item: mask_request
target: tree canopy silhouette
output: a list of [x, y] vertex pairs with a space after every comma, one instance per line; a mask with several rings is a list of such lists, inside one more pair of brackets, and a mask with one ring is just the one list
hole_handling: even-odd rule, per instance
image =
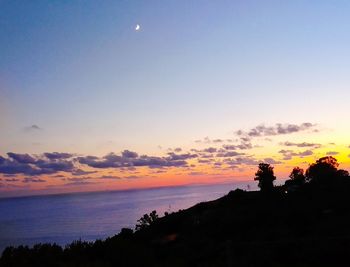
[[304, 170], [303, 169], [298, 167], [294, 167], [289, 177], [293, 182], [296, 185], [301, 185], [305, 183], [306, 178], [304, 174]]
[[298, 167], [294, 167], [292, 171], [289, 176], [290, 179], [285, 181], [285, 188], [288, 192], [292, 192], [297, 190], [306, 183], [306, 178], [304, 174], [304, 170], [302, 168]]
[[338, 170], [339, 163], [336, 161], [338, 160], [331, 156], [327, 156], [321, 158], [316, 161], [316, 163], [311, 164], [307, 170], [306, 171], [306, 178], [310, 183], [317, 184], [326, 184], [330, 183], [334, 181], [338, 178], [346, 177], [349, 176], [349, 172], [345, 170]]
[[273, 188], [273, 181], [276, 180], [273, 169], [274, 167], [269, 164], [265, 163], [260, 163], [258, 167], [258, 171], [255, 174], [255, 178], [253, 179], [259, 182], [258, 185], [262, 192], [263, 191], [271, 191]]

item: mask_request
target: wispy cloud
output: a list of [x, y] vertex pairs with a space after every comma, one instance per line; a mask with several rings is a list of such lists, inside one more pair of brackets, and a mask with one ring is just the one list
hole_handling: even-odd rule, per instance
[[26, 132], [34, 132], [43, 130], [42, 128], [35, 124], [32, 125], [28, 126], [27, 126], [23, 128], [23, 131]]
[[113, 175], [104, 175], [99, 178], [101, 179], [108, 179], [117, 180], [121, 179], [121, 177]]
[[39, 178], [31, 177], [27, 177], [25, 178], [24, 178], [23, 182], [26, 183], [41, 183], [46, 182], [46, 180]]
[[263, 124], [257, 126], [247, 131], [241, 130], [235, 131], [238, 136], [253, 137], [271, 136], [282, 135], [290, 134], [304, 131], [309, 130], [315, 128], [316, 124], [313, 124], [309, 122], [308, 122], [303, 123], [298, 125], [296, 124], [284, 124], [278, 123], [273, 126], [266, 126]]
[[98, 171], [87, 171], [80, 169], [76, 169], [72, 171], [71, 174], [75, 176], [79, 176], [93, 174], [97, 172]]
[[63, 186], [67, 187], [82, 186], [94, 184], [97, 184], [97, 182], [89, 181], [83, 180], [85, 181], [76, 181], [63, 184]]
[[329, 156], [334, 156], [339, 154], [339, 152], [335, 151], [329, 151], [325, 154]]
[[304, 157], [313, 155], [313, 151], [311, 150], [307, 150], [300, 152], [295, 152], [292, 150], [285, 150], [283, 149], [278, 152], [279, 153], [283, 155], [283, 160], [289, 160], [293, 158], [294, 157], [299, 157], [303, 158]]
[[281, 145], [286, 146], [292, 146], [302, 148], [306, 147], [319, 148], [321, 147], [321, 144], [317, 143], [308, 143], [306, 142], [298, 143], [286, 141], [287, 142], [280, 143]]

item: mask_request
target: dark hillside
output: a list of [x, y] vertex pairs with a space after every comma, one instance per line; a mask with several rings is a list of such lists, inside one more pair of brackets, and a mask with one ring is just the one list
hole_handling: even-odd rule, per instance
[[291, 187], [288, 181], [285, 186], [276, 187], [271, 190], [256, 192], [248, 192], [238, 189], [219, 199], [204, 203], [200, 203], [188, 209], [157, 218], [156, 213], [146, 219], [144, 224], [135, 233], [130, 229], [124, 229], [117, 235], [106, 240], [92, 243], [75, 242], [64, 249], [54, 245], [38, 245], [33, 248], [22, 247], [5, 249], [1, 259], [1, 266], [202, 266], [318, 266], [349, 266], [350, 238], [350, 179], [345, 172], [344, 175], [332, 177], [332, 182], [325, 183], [310, 181], [299, 183], [299, 187]]

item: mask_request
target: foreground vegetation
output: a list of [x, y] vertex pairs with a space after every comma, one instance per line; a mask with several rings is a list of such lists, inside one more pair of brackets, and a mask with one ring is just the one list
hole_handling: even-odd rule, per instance
[[273, 167], [268, 164], [260, 163], [255, 179], [259, 182], [260, 192], [248, 192], [238, 189], [217, 200], [198, 204], [193, 207], [159, 218], [155, 211], [142, 217], [138, 222], [136, 230], [124, 229], [117, 235], [102, 241], [88, 242], [76, 241], [63, 248], [54, 244], [39, 244], [31, 248], [23, 246], [6, 248], [0, 260], [0, 266], [271, 266], [297, 267], [316, 266], [348, 266], [350, 247], [350, 179], [347, 171], [339, 170], [337, 161], [331, 157], [325, 157], [310, 165], [306, 172], [297, 167], [292, 170], [290, 177], [283, 186], [273, 187], [274, 180]]

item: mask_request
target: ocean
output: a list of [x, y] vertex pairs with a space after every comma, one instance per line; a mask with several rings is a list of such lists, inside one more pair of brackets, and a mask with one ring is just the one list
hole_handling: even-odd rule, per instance
[[39, 196], [8, 198], [0, 199], [0, 254], [6, 246], [30, 245], [47, 242], [65, 245], [77, 239], [89, 241], [105, 238], [116, 234], [124, 227], [134, 228], [137, 221], [143, 214], [156, 210], [159, 215], [163, 216], [165, 212], [173, 212], [190, 207], [197, 203], [216, 199], [238, 187], [231, 184], [221, 184], [219, 185], [197, 185], [121, 191], [95, 192]]

